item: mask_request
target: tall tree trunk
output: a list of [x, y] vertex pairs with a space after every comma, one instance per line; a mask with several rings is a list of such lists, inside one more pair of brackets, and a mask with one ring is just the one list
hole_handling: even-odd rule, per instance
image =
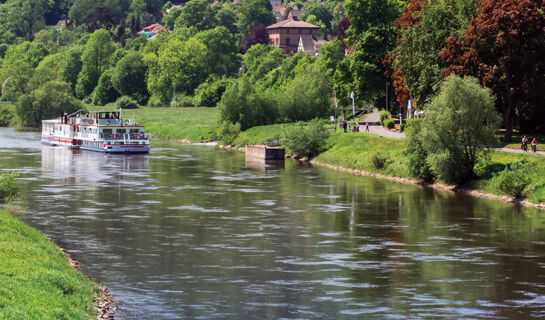
[[512, 96], [511, 89], [509, 85], [509, 82], [506, 83], [507, 105], [504, 113], [505, 129], [504, 142], [508, 143], [512, 141], [513, 123], [513, 109]]

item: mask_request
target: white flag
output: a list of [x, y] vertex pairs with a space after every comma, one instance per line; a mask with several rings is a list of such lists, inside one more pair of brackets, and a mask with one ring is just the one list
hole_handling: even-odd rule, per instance
[[353, 118], [355, 118], [355, 98], [354, 100], [355, 96], [354, 91], [351, 92], [352, 104], [353, 114]]

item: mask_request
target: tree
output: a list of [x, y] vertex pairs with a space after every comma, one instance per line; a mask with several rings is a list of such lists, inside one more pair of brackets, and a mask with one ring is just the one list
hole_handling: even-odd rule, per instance
[[196, 34], [195, 38], [201, 41], [206, 46], [207, 50], [206, 58], [207, 72], [209, 74], [214, 74], [220, 76], [233, 74], [238, 68], [240, 59], [237, 53], [237, 48], [232, 34], [223, 26], [220, 26], [213, 29], [207, 30]]
[[350, 26], [347, 31], [349, 37], [348, 41], [352, 48], [353, 53], [345, 58], [335, 75], [335, 88], [339, 95], [342, 104], [348, 104], [350, 91], [354, 91], [359, 99], [370, 101], [382, 96], [387, 79], [384, 74], [385, 70], [382, 61], [388, 52], [393, 48], [395, 43], [394, 22], [403, 6], [403, 2], [399, 0], [348, 0], [345, 5], [347, 14], [350, 19]]
[[23, 126], [38, 126], [42, 120], [54, 117], [66, 112], [71, 113], [81, 108], [81, 102], [75, 99], [71, 94], [70, 86], [66, 83], [55, 80], [47, 83], [41, 87], [34, 90], [28, 94], [21, 96], [16, 103], [16, 112]]
[[241, 47], [243, 54], [254, 45], [257, 44], [262, 44], [267, 45], [269, 42], [269, 37], [264, 24], [260, 23], [252, 27], [248, 35], [243, 38], [241, 43]]
[[58, 75], [60, 80], [67, 83], [71, 86], [73, 94], [75, 92], [76, 85], [78, 76], [82, 68], [82, 63], [81, 58], [85, 48], [85, 47], [80, 45], [78, 46], [74, 46], [64, 53], [60, 66], [59, 74]]
[[70, 10], [68, 15], [69, 19], [74, 21], [80, 25], [86, 25], [90, 31], [91, 31], [101, 28], [111, 28], [117, 25], [120, 21], [123, 11], [123, 10], [120, 0], [76, 0]]
[[49, 3], [47, 1], [37, 0], [11, 0], [0, 6], [0, 25], [2, 25], [1, 29], [8, 30], [18, 37], [21, 37], [27, 40], [32, 40], [35, 33], [46, 26], [44, 16], [49, 7]]
[[[408, 7], [406, 13], [412, 13], [411, 17], [404, 17], [396, 22], [399, 37], [396, 47], [393, 51], [394, 60], [393, 64], [397, 70], [401, 72], [410, 97], [422, 104], [426, 103], [436, 94], [444, 75], [444, 71], [447, 65], [441, 58], [440, 53], [446, 48], [446, 41], [449, 36], [465, 33], [472, 19], [476, 16], [479, 0], [440, 0], [436, 1], [424, 1], [421, 5], [421, 9], [417, 10], [420, 6], [420, 1]], [[397, 88], [401, 87], [398, 83]]]
[[99, 78], [108, 66], [109, 58], [114, 51], [114, 47], [112, 41], [111, 41], [109, 32], [103, 29], [99, 29], [94, 32], [89, 39], [82, 54], [82, 69], [78, 77], [76, 88], [76, 93], [79, 98], [83, 98], [91, 93], [98, 83]]
[[197, 86], [205, 80], [206, 76], [206, 58], [207, 50], [205, 45], [200, 41], [194, 38], [191, 38], [186, 41], [182, 41], [178, 39], [171, 39], [163, 44], [156, 54], [149, 54], [145, 56], [144, 60], [148, 68], [147, 84], [149, 92], [164, 104], [169, 104], [176, 93], [182, 93], [191, 94]]
[[345, 55], [341, 48], [341, 44], [338, 39], [334, 39], [331, 41], [326, 43], [319, 48], [320, 57], [320, 61], [325, 68], [329, 70], [333, 73], [336, 69], [338, 64], [342, 61]]
[[212, 28], [216, 25], [215, 14], [212, 8], [210, 8], [206, 0], [189, 0], [181, 9], [181, 11], [178, 17], [175, 21], [175, 28], [184, 27], [195, 27], [200, 31]]
[[[463, 78], [451, 74], [442, 85], [439, 93], [431, 102], [425, 110], [426, 115], [422, 123], [420, 142], [428, 154], [426, 161], [434, 175], [447, 183], [463, 183], [474, 176], [473, 170], [479, 155], [487, 149], [498, 146], [495, 134], [501, 119], [494, 109], [494, 97], [490, 89], [481, 87], [477, 79], [469, 76]], [[410, 134], [407, 139], [413, 139]]]
[[545, 43], [543, 35], [545, 28], [545, 19], [544, 4], [542, 0], [484, 0], [479, 7], [478, 17], [473, 20], [462, 40], [453, 36], [448, 39], [447, 49], [443, 52], [443, 58], [452, 65], [446, 71], [447, 75], [453, 73], [476, 75], [484, 85], [492, 89], [498, 98], [498, 106], [503, 114], [505, 129], [504, 141], [510, 142], [514, 124], [517, 119], [522, 131], [533, 129], [542, 124], [545, 119], [543, 112], [545, 106], [542, 94], [545, 90], [544, 76], [545, 72]]
[[323, 24], [325, 28], [324, 32], [331, 32], [332, 27], [331, 22], [333, 19], [333, 15], [328, 9], [326, 4], [322, 3], [310, 3], [310, 2], [303, 7], [303, 12], [299, 18], [310, 23], [313, 23], [309, 21], [308, 22], [307, 18], [312, 15], [316, 18], [315, 19]]
[[243, 37], [249, 34], [252, 27], [260, 23], [266, 26], [273, 24], [276, 21], [272, 12], [267, 6], [271, 6], [268, 0], [242, 0], [242, 6], [240, 9], [240, 13], [238, 25], [238, 29]]
[[91, 102], [96, 105], [100, 105], [102, 106], [110, 102], [114, 102], [120, 95], [115, 89], [112, 83], [112, 76], [113, 70], [109, 69], [102, 73], [99, 79], [98, 83], [91, 95]]
[[148, 94], [145, 78], [147, 69], [143, 59], [143, 55], [138, 52], [130, 52], [121, 59], [120, 59], [115, 67], [112, 71], [111, 81], [113, 86], [121, 95], [130, 97], [142, 104], [147, 100]]

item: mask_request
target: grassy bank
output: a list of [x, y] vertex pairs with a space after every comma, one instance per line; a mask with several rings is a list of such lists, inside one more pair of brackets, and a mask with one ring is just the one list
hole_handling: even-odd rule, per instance
[[94, 319], [96, 312], [94, 300], [99, 294], [98, 286], [81, 273], [69, 265], [67, 256], [40, 232], [26, 225], [3, 210], [0, 211], [0, 319]]
[[[409, 173], [407, 159], [404, 155], [405, 146], [403, 140], [386, 138], [364, 133], [347, 134], [338, 133], [330, 135], [324, 146], [326, 150], [313, 159], [320, 163], [394, 177], [412, 179]], [[479, 192], [496, 195], [505, 195], [500, 191], [498, 174], [511, 164], [517, 162], [526, 162], [531, 169], [526, 173], [529, 183], [525, 191], [527, 201], [538, 204], [545, 203], [545, 157], [529, 154], [519, 154], [496, 151], [490, 153], [488, 161], [478, 165], [475, 170], [479, 177], [464, 186]], [[255, 127], [241, 133], [242, 138], [236, 141], [244, 140], [253, 143], [261, 143], [267, 139], [283, 136], [283, 128], [287, 125], [272, 125], [268, 126]], [[372, 159], [377, 155], [387, 159], [384, 169], [376, 169]]]
[[[162, 107], [153, 108], [149, 107], [141, 107], [137, 109], [129, 109], [125, 110], [127, 116], [131, 118], [136, 118], [137, 122], [145, 127], [146, 132], [150, 133], [155, 138], [160, 138], [182, 140], [188, 140], [192, 142], [204, 142], [214, 140], [217, 138], [216, 130], [218, 113], [216, 108], [184, 108]], [[88, 106], [88, 110], [115, 110], [113, 103], [103, 107]]]

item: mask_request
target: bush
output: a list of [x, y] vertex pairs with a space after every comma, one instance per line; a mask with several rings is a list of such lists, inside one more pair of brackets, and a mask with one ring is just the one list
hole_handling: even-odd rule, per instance
[[148, 101], [147, 107], [163, 107], [165, 106], [162, 102], [160, 97], [156, 95], [152, 95]]
[[381, 110], [379, 114], [379, 121], [381, 125], [381, 126], [385, 126], [384, 124], [384, 120], [392, 118], [390, 112], [389, 112], [385, 110]]
[[507, 194], [516, 198], [520, 198], [524, 196], [526, 192], [526, 188], [530, 185], [529, 171], [527, 163], [523, 162], [514, 162], [506, 168], [497, 176], [496, 185], [498, 190], [505, 194]]
[[372, 155], [371, 160], [372, 163], [375, 168], [381, 170], [386, 168], [389, 160], [390, 160], [389, 156], [383, 153], [379, 152]]
[[222, 144], [225, 145], [234, 145], [235, 140], [237, 139], [240, 133], [241, 129], [241, 127], [239, 123], [234, 124], [229, 122], [223, 122], [220, 126], [218, 132], [219, 138]]
[[193, 103], [196, 106], [211, 107], [215, 107], [220, 101], [222, 96], [226, 89], [228, 83], [228, 79], [219, 79], [219, 80], [215, 77], [211, 77], [205, 82], [200, 85], [195, 91]]
[[404, 132], [405, 130], [405, 128], [406, 124], [404, 123], [400, 125], [399, 130], [400, 132]]
[[17, 195], [19, 190], [19, 187], [15, 178], [19, 175], [13, 172], [4, 174], [0, 177], [0, 202], [4, 203], [8, 203], [12, 201]]
[[176, 94], [173, 98], [170, 104], [171, 107], [192, 107], [194, 106], [192, 97], [184, 94]]
[[116, 109], [134, 109], [139, 108], [139, 106], [137, 102], [129, 97], [130, 96], [123, 96], [119, 98], [118, 98], [115, 104]]
[[432, 182], [436, 179], [427, 161], [428, 153], [426, 149], [423, 145], [421, 131], [422, 122], [416, 119], [408, 121], [408, 122], [405, 128], [407, 137], [406, 142], [406, 149], [405, 154], [408, 159], [408, 167], [410, 175], [418, 179], [428, 182]]
[[389, 129], [394, 129], [395, 127], [395, 121], [392, 119], [384, 119], [383, 122], [383, 126]]
[[284, 143], [290, 152], [298, 156], [305, 156], [310, 158], [320, 153], [324, 147], [325, 141], [328, 137], [329, 133], [323, 122], [318, 119], [314, 119], [308, 123], [297, 123], [286, 128], [284, 133], [285, 135]]
[[9, 105], [3, 104], [1, 105], [0, 106], [0, 127], [4, 127], [12, 125], [14, 125], [16, 120], [15, 119], [15, 106], [10, 104]]

